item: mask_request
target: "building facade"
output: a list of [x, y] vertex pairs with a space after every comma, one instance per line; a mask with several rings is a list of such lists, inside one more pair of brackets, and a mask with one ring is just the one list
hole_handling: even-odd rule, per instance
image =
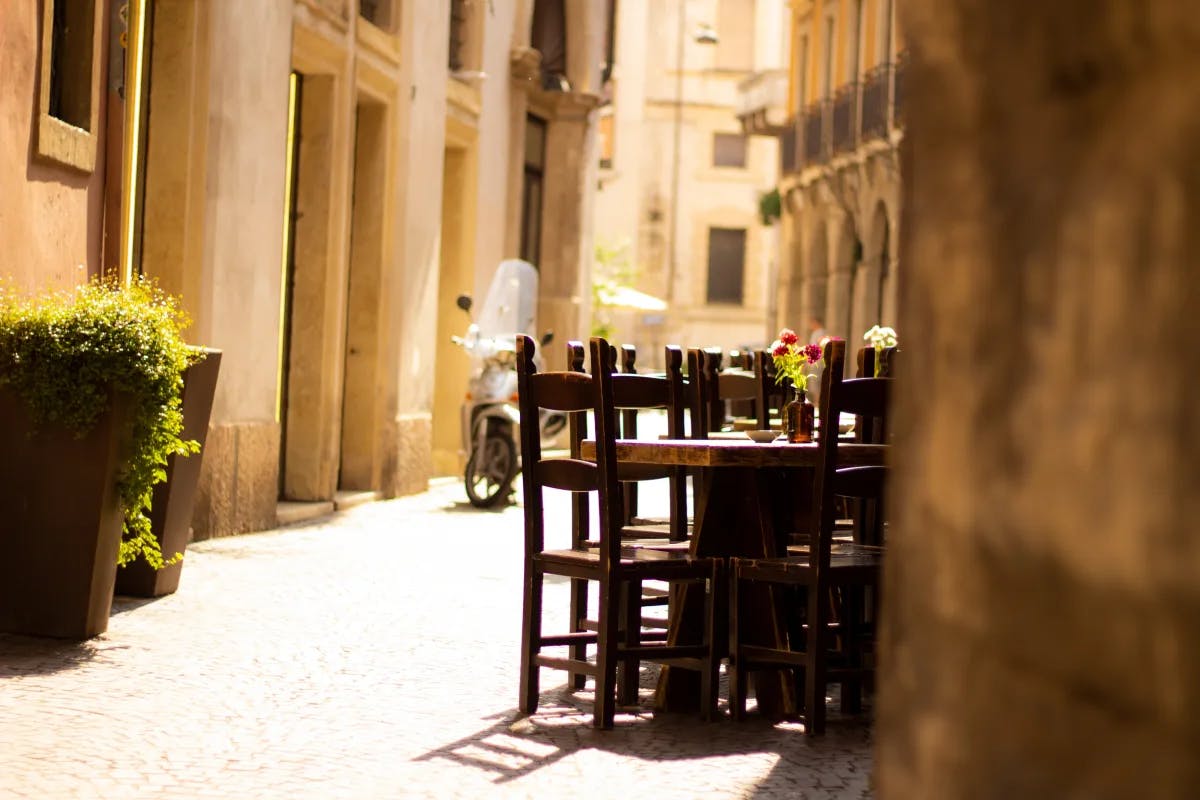
[[829, 333], [857, 342], [873, 324], [895, 324], [900, 206], [900, 167], [898, 148], [902, 135], [904, 57], [903, 40], [896, 27], [894, 0], [795, 0], [790, 7], [790, 53], [786, 96], [781, 103], [787, 114], [781, 125], [773, 111], [781, 99], [774, 93], [746, 94], [742, 110], [743, 124], [753, 133], [779, 137], [781, 182], [780, 270], [775, 301], [776, 324], [798, 327], [817, 317]]
[[[436, 470], [458, 470], [458, 412], [468, 368], [448, 342], [468, 324], [453, 297], [484, 288], [503, 257], [529, 256], [540, 266], [542, 324], [567, 333], [586, 329], [595, 118], [605, 73], [607, 9], [587, 0], [265, 0], [258, 2], [171, 0], [73, 2], [48, 0], [41, 4], [6, 4], [0, 15], [5, 84], [0, 91], [0, 236], [13, 261], [2, 269], [27, 292], [74, 284], [103, 273], [149, 275], [178, 297], [193, 320], [188, 339], [224, 351], [194, 522], [196, 538], [274, 527], [282, 499], [328, 509], [330, 504], [422, 490]], [[539, 183], [529, 181], [531, 160], [544, 172]], [[95, 8], [94, 19], [73, 19], [82, 7]]]
[[755, 72], [780, 68], [786, 63], [787, 14], [785, 0], [627, 0], [616, 7], [616, 72], [611, 103], [602, 114], [600, 189], [596, 199], [596, 240], [608, 249], [623, 251], [635, 288], [667, 302], [666, 311], [611, 311], [615, 338], [638, 344], [641, 363], [658, 363], [664, 344], [739, 346], [764, 344], [776, 254], [775, 229], [760, 220], [760, 197], [775, 188], [778, 165], [777, 145], [771, 138], [747, 137], [738, 121], [739, 84]]

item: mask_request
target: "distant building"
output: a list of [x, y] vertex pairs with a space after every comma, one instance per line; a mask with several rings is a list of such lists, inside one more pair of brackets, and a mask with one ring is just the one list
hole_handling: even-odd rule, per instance
[[609, 61], [607, 4], [558, 0], [286, 0], [187, 2], [180, 0], [0, 3], [0, 43], [7, 66], [0, 90], [0, 273], [28, 291], [75, 284], [102, 273], [150, 275], [178, 296], [194, 321], [189, 339], [224, 351], [194, 525], [198, 538], [273, 527], [279, 499], [321, 504], [422, 490], [434, 471], [458, 472], [459, 408], [468, 376], [466, 362], [448, 340], [469, 321], [453, 302], [458, 292], [480, 292], [503, 257], [527, 257], [541, 269], [541, 325], [575, 337], [587, 325], [596, 116]]
[[663, 344], [739, 346], [766, 342], [768, 309], [774, 286], [775, 228], [759, 221], [760, 197], [775, 189], [778, 170], [777, 144], [770, 138], [748, 138], [738, 120], [739, 84], [760, 71], [781, 72], [786, 62], [786, 0], [626, 0], [617, 4], [615, 69], [611, 104], [601, 111], [600, 189], [595, 198], [596, 242], [611, 246], [625, 243], [636, 274], [635, 288], [668, 302], [667, 311], [632, 311], [614, 314], [615, 338], [639, 345], [640, 363], [660, 363]]
[[791, 30], [786, 122], [781, 125], [767, 117], [765, 104], [747, 95], [742, 117], [750, 131], [780, 138], [782, 221], [780, 232], [780, 276], [776, 301], [777, 323], [802, 326], [813, 316], [822, 317], [828, 332], [857, 342], [873, 324], [895, 325], [901, 183], [898, 147], [903, 135], [904, 42], [896, 27], [894, 0], [798, 0], [791, 4]]

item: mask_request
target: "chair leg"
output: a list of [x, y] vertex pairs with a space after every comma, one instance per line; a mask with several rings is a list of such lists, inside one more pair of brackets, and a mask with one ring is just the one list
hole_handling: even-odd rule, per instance
[[[641, 642], [642, 580], [630, 580], [620, 583], [620, 640], [626, 647], [639, 647]], [[640, 662], [635, 659], [620, 658], [618, 665], [618, 702], [623, 705], [636, 705], [638, 701], [640, 670]]]
[[807, 588], [807, 622], [808, 628], [804, 669], [805, 685], [804, 699], [805, 731], [807, 735], [820, 735], [824, 733], [826, 716], [825, 699], [825, 667], [826, 627], [829, 616], [826, 606], [828, 602], [827, 590], [814, 584]]
[[740, 568], [737, 559], [731, 559], [729, 569], [729, 674], [729, 706], [732, 717], [738, 721], [744, 720], [746, 712], [746, 696], [748, 684], [747, 673], [742, 661], [739, 633], [739, 612], [741, 596], [741, 584], [738, 573]]
[[523, 713], [532, 714], [537, 710], [539, 698], [539, 685], [540, 669], [537, 663], [537, 658], [541, 648], [541, 629], [543, 574], [527, 563], [524, 584], [524, 613], [523, 617], [520, 684], [520, 709]]
[[619, 634], [618, 630], [619, 616], [614, 606], [612, 594], [615, 588], [609, 578], [600, 581], [599, 590], [599, 616], [597, 654], [597, 675], [595, 683], [595, 692], [593, 725], [598, 728], [609, 729], [613, 727], [615, 717], [616, 669], [618, 658]]
[[724, 578], [721, 560], [714, 560], [711, 576], [708, 581], [705, 641], [708, 649], [701, 678], [701, 712], [703, 721], [712, 721], [718, 714], [720, 654], [717, 631], [718, 616], [724, 607], [721, 598], [727, 587]]
[[[842, 588], [843, 606], [843, 616], [841, 621], [847, 666], [853, 669], [861, 669], [863, 661], [860, 623], [863, 615], [863, 587], [847, 586]], [[860, 678], [842, 680], [841, 691], [841, 710], [847, 714], [859, 714], [862, 709], [862, 682]]]
[[[571, 632], [579, 632], [585, 630], [584, 622], [586, 621], [588, 608], [588, 580], [572, 577], [570, 598]], [[587, 676], [582, 673], [570, 673], [568, 677], [571, 690], [582, 690], [585, 686]], [[575, 644], [570, 646], [570, 657], [575, 660], [584, 661], [587, 655], [587, 644]]]

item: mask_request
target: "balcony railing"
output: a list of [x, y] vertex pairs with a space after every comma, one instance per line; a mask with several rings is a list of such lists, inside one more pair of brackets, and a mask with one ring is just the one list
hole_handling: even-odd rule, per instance
[[787, 174], [795, 171], [797, 167], [797, 154], [798, 138], [796, 124], [792, 123], [785, 126], [781, 132], [779, 140], [781, 174]]
[[842, 87], [831, 100], [817, 102], [808, 107], [786, 125], [780, 133], [781, 151], [781, 166], [784, 173], [795, 172], [809, 166], [826, 164], [833, 155], [851, 152], [865, 142], [887, 138], [890, 131], [903, 128], [904, 86], [907, 58], [903, 52], [896, 64], [882, 64], [867, 72], [862, 81]]
[[887, 136], [889, 119], [889, 87], [891, 80], [891, 65], [883, 64], [867, 72], [862, 84], [861, 106], [861, 141], [884, 138]]
[[802, 116], [801, 127], [803, 142], [802, 148], [803, 160], [802, 166], [827, 163], [829, 155], [827, 132], [828, 103], [822, 101], [810, 105], [804, 112]]
[[833, 153], [843, 153], [853, 151], [857, 145], [858, 135], [858, 119], [859, 83], [853, 83], [845, 86], [837, 92], [832, 102], [831, 139], [831, 149]]

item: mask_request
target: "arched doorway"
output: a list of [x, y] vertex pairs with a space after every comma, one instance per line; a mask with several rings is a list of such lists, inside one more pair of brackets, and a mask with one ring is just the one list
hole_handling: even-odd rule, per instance
[[885, 204], [881, 200], [876, 207], [872, 226], [877, 244], [874, 251], [878, 266], [878, 271], [875, 302], [875, 318], [880, 325], [891, 325], [886, 299], [890, 290], [891, 274], [890, 252], [891, 242], [890, 227]]

